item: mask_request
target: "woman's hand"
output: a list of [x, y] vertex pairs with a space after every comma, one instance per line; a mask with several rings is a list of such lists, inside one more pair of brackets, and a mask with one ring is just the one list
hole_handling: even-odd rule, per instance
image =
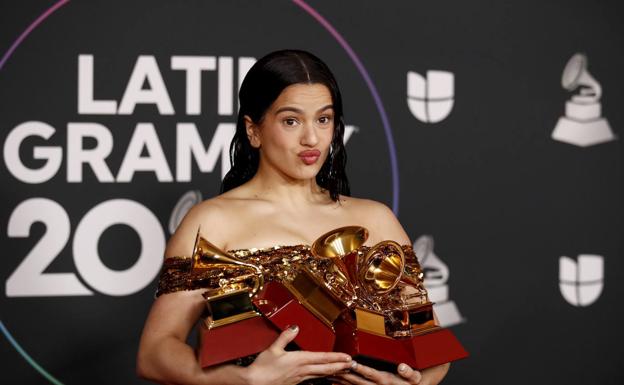
[[340, 372], [351, 368], [352, 360], [350, 356], [344, 353], [326, 352], [292, 351], [284, 351], [285, 347], [294, 339], [299, 331], [298, 326], [292, 326], [283, 332], [268, 349], [262, 352], [248, 368], [247, 375], [248, 384], [283, 384], [287, 385], [294, 384], [313, 378], [332, 376]]
[[380, 371], [353, 361], [354, 365], [352, 365], [351, 369], [353, 373], [344, 373], [335, 375], [335, 378], [339, 380], [342, 383], [357, 385], [415, 385], [420, 383], [422, 376], [420, 372], [412, 369], [408, 365], [401, 363], [397, 368], [397, 374], [389, 373], [391, 372]]

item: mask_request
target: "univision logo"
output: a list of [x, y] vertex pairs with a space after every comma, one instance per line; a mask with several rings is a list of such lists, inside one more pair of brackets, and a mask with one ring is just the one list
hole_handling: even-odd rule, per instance
[[603, 288], [604, 266], [604, 260], [602, 256], [598, 255], [583, 254], [578, 256], [577, 261], [565, 256], [560, 257], [559, 262], [559, 286], [562, 295], [567, 302], [575, 306], [588, 306], [595, 302], [600, 296]]
[[435, 70], [429, 70], [426, 75], [426, 79], [421, 75], [410, 70], [407, 74], [407, 100], [408, 106], [412, 114], [419, 120], [426, 123], [436, 123], [441, 121], [449, 115], [454, 105], [454, 76], [451, 72]]

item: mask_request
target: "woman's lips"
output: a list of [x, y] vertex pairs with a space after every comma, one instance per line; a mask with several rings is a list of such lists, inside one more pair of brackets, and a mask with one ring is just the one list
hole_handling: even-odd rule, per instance
[[310, 165], [316, 162], [320, 156], [321, 152], [318, 150], [307, 150], [299, 153], [298, 155], [303, 161], [306, 165]]

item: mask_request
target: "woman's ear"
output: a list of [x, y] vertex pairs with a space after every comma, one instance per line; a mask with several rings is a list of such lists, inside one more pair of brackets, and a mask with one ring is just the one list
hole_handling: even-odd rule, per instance
[[246, 128], [246, 133], [250, 143], [252, 147], [256, 148], [260, 148], [261, 143], [258, 130], [258, 127], [249, 116], [245, 115], [244, 120]]

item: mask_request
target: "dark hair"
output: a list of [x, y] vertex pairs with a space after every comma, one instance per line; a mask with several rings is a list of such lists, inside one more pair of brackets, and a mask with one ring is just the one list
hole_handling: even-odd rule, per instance
[[336, 80], [326, 64], [309, 52], [298, 50], [280, 50], [268, 54], [257, 61], [250, 69], [243, 81], [239, 93], [240, 107], [238, 115], [236, 131], [230, 147], [231, 168], [224, 178], [221, 187], [222, 193], [241, 185], [252, 178], [258, 169], [259, 161], [259, 150], [251, 146], [247, 136], [244, 116], [249, 116], [254, 123], [260, 123], [268, 109], [286, 87], [296, 84], [323, 84], [328, 88], [332, 99], [335, 125], [329, 154], [316, 177], [319, 186], [329, 191], [332, 200], [337, 201], [340, 194], [350, 195], [349, 183], [345, 172], [346, 160], [346, 153], [343, 141], [344, 127], [342, 99]]

